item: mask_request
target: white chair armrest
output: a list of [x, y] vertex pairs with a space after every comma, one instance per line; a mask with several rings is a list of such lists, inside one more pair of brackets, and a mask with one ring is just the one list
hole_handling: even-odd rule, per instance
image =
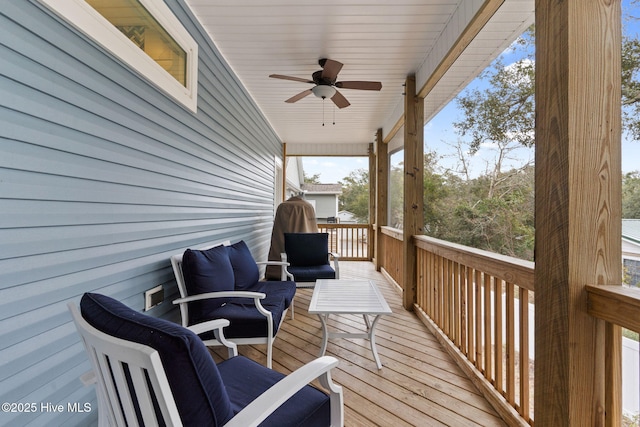
[[287, 267], [284, 267], [284, 273], [286, 277], [284, 277], [283, 276], [282, 281], [286, 281], [284, 280], [287, 279], [290, 281], [294, 281], [294, 277], [293, 274], [288, 271]]
[[257, 265], [281, 265], [288, 266], [289, 264], [288, 262], [276, 261], [264, 261], [260, 262], [256, 262]]
[[[260, 300], [266, 298], [266, 294], [261, 292], [241, 291], [222, 291], [220, 292], [213, 292], [194, 295], [183, 298], [179, 298], [173, 301], [173, 304], [184, 304], [194, 301], [207, 299], [228, 298], [253, 298], [257, 310], [268, 319], [270, 325], [272, 322], [272, 316], [271, 312], [265, 309], [260, 302]], [[183, 319], [183, 326], [186, 326], [186, 319]], [[272, 325], [269, 328], [269, 333], [272, 333]]]
[[287, 266], [291, 265], [289, 264], [291, 263], [286, 262], [286, 254], [280, 254], [285, 256], [284, 257], [283, 261], [268, 261], [258, 262], [255, 264], [260, 265], [265, 265], [282, 266], [281, 281], [285, 281], [288, 280], [293, 281], [293, 275], [287, 270]]
[[228, 341], [224, 335], [223, 328], [230, 325], [230, 321], [227, 319], [215, 319], [188, 326], [187, 329], [197, 334], [213, 331], [215, 338], [228, 349], [228, 354], [229, 358], [237, 356], [237, 345], [230, 341]]
[[287, 253], [283, 252], [279, 255], [281, 255], [281, 262], [286, 263], [286, 266], [284, 267], [283, 268], [281, 280], [283, 281], [287, 280], [294, 281], [294, 275], [289, 272], [287, 268], [290, 264], [287, 260]]
[[319, 378], [322, 385], [330, 390], [332, 423], [341, 426], [344, 420], [342, 387], [332, 382], [329, 371], [338, 365], [338, 360], [330, 356], [323, 356], [306, 364], [279, 381], [248, 405], [228, 422], [224, 427], [244, 427], [257, 426], [287, 400], [314, 379]]
[[206, 332], [212, 331], [217, 329], [219, 330], [223, 330], [223, 328], [230, 325], [230, 321], [227, 319], [215, 319], [188, 326], [187, 329], [188, 329], [197, 334], [200, 334]]
[[335, 278], [338, 279], [340, 278], [339, 265], [339, 261], [340, 255], [341, 254], [333, 252], [329, 252], [330, 258], [333, 258], [333, 261], [335, 273]]
[[199, 294], [177, 299], [173, 301], [173, 304], [179, 304], [186, 303], [194, 301], [207, 299], [226, 298], [231, 298], [235, 297], [242, 298], [247, 298], [262, 299], [266, 298], [266, 294], [260, 292], [242, 291], [223, 291], [219, 292], [212, 292]]

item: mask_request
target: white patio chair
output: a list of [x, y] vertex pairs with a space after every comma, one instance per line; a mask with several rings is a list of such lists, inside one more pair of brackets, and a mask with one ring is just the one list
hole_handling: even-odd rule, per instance
[[[272, 348], [277, 332], [289, 308], [293, 319], [295, 288], [292, 278], [288, 279], [285, 267], [287, 263], [270, 261], [264, 264], [281, 266], [283, 279], [279, 281], [259, 281], [258, 266], [243, 241], [231, 245], [228, 240], [221, 244], [209, 245], [196, 250], [189, 249], [183, 253], [176, 254], [171, 257], [171, 262], [181, 298], [172, 302], [180, 306], [182, 325], [186, 327], [192, 324], [223, 317], [231, 322], [225, 333], [227, 339], [239, 345], [254, 344], [266, 344], [267, 348], [266, 366], [272, 368]], [[207, 346], [223, 346], [210, 331], [200, 335]], [[256, 310], [246, 310], [251, 303]], [[190, 259], [185, 267], [185, 255]]]
[[[216, 365], [203, 343], [194, 332], [166, 320], [150, 317], [131, 309], [111, 298], [97, 294], [84, 294], [80, 305], [82, 316], [73, 302], [68, 304], [72, 316], [84, 344], [96, 377], [101, 423], [115, 426], [164, 425], [168, 426], [201, 425], [239, 427], [260, 426], [343, 426], [343, 390], [331, 381], [330, 371], [339, 362], [333, 357], [318, 358], [286, 376], [236, 354], [236, 347], [230, 343], [229, 352], [233, 357]], [[328, 390], [328, 394], [307, 384], [316, 379]], [[228, 322], [224, 320], [213, 321], [220, 330]], [[220, 340], [225, 341], [221, 331]]]

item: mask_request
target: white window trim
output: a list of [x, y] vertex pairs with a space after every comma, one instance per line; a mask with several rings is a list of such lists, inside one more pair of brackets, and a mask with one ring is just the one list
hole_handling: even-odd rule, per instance
[[194, 112], [197, 110], [197, 87], [198, 45], [163, 1], [153, 0], [139, 0], [149, 12], [158, 22], [174, 39], [186, 53], [186, 86], [184, 86], [133, 43], [113, 25], [99, 13], [83, 0], [39, 0], [46, 6], [73, 25], [82, 32], [96, 41], [149, 80], [162, 90]]

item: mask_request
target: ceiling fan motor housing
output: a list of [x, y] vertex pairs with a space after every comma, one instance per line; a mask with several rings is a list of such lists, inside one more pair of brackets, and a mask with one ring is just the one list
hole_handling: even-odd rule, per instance
[[334, 84], [337, 78], [338, 77], [331, 79], [323, 78], [322, 76], [323, 70], [318, 70], [312, 74], [312, 80], [318, 85], [330, 85], [330, 86]]

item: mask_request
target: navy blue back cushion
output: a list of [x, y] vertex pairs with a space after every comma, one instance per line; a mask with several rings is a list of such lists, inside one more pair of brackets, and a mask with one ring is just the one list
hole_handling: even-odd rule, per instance
[[287, 255], [287, 260], [291, 265], [298, 266], [312, 266], [328, 264], [328, 233], [284, 233], [285, 245], [285, 251]]
[[96, 294], [86, 293], [82, 298], [80, 306], [82, 315], [87, 322], [97, 329], [109, 335], [149, 346], [158, 351], [179, 413], [184, 425], [202, 426], [207, 425], [221, 426], [234, 416], [228, 394], [216, 365], [200, 338], [190, 331], [174, 323], [165, 320], [144, 315], [107, 296]]
[[[234, 290], [234, 274], [227, 248], [221, 245], [207, 250], [196, 250], [188, 249], [183, 253], [182, 268], [186, 289], [189, 296], [210, 292], [230, 291]], [[194, 301], [189, 304], [189, 324], [194, 324], [211, 319], [214, 311], [227, 301], [223, 299], [210, 299], [201, 301]]]
[[234, 285], [235, 290], [253, 290], [259, 279], [259, 269], [245, 242], [242, 240], [227, 247], [228, 252], [234, 275], [235, 280]]

